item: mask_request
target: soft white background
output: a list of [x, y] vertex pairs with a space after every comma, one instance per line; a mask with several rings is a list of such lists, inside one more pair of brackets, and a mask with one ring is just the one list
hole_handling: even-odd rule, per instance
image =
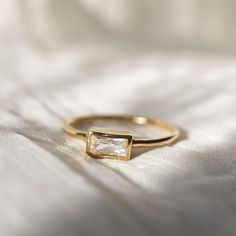
[[[233, 53], [235, 49], [235, 1], [171, 0], [82, 0], [0, 0], [0, 236], [20, 236], [137, 235], [205, 235], [234, 236], [236, 232], [236, 60]], [[83, 154], [84, 144], [64, 134], [61, 130], [62, 122], [70, 116], [91, 113], [129, 113], [157, 117], [174, 123], [180, 127], [182, 134], [180, 141], [173, 145], [148, 151], [139, 155], [128, 162], [92, 159]]]

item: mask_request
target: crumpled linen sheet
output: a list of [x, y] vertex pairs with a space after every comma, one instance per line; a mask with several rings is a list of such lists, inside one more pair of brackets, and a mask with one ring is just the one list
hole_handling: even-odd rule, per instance
[[[5, 69], [5, 78], [1, 77], [0, 146], [0, 233], [5, 236], [50, 235], [234, 235], [236, 231], [235, 226], [236, 208], [236, 147], [235, 143], [236, 133], [236, 100], [235, 89], [236, 63], [234, 59], [206, 55], [178, 54], [143, 54], [138, 55], [108, 56], [109, 62], [97, 65], [74, 61], [75, 65], [59, 67], [67, 55], [35, 57], [31, 55], [11, 74], [12, 69]], [[96, 160], [83, 155], [84, 144], [64, 134], [61, 130], [62, 121], [74, 115], [110, 113], [139, 114], [162, 118], [178, 125], [182, 132], [180, 140], [173, 145], [146, 151], [129, 161]], [[41, 64], [38, 69], [34, 59]]]
[[[110, 235], [114, 236], [127, 235], [180, 235], [219, 235], [235, 236], [236, 232], [236, 81], [236, 62], [235, 57], [217, 54], [164, 52], [145, 50], [116, 50], [112, 47], [77, 47], [72, 50], [44, 51], [20, 39], [10, 41], [1, 34], [0, 82], [0, 236], [41, 236]], [[62, 132], [61, 127], [65, 119], [75, 115], [92, 114], [137, 114], [160, 118], [176, 124], [181, 130], [181, 137], [175, 144], [142, 152], [129, 161], [95, 160], [84, 155], [84, 144], [80, 141], [68, 136]]]

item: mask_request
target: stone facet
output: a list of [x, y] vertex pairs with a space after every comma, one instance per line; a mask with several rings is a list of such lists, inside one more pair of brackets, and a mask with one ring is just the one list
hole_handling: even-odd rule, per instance
[[99, 137], [95, 135], [91, 135], [90, 144], [90, 151], [95, 154], [100, 155], [102, 154], [107, 155], [111, 155], [123, 157], [126, 157], [126, 151], [128, 144], [128, 140], [123, 138], [113, 138], [103, 137]]
[[99, 158], [109, 158], [128, 159], [130, 158], [131, 144], [131, 136], [127, 135], [121, 135], [117, 134], [117, 135], [113, 133], [111, 134], [95, 132], [91, 131], [88, 138], [87, 149], [87, 153], [92, 156]]

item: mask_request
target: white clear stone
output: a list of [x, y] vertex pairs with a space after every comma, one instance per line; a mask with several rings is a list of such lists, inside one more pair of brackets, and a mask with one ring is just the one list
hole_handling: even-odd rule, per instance
[[97, 155], [110, 155], [122, 157], [126, 157], [126, 151], [128, 144], [128, 140], [124, 138], [113, 138], [103, 137], [99, 137], [95, 135], [91, 135], [90, 140], [90, 152]]

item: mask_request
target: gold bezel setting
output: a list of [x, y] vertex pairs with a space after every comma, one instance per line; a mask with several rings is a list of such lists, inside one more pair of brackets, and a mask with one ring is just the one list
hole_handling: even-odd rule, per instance
[[[125, 160], [129, 160], [131, 156], [131, 152], [133, 140], [133, 138], [130, 132], [122, 131], [117, 131], [101, 128], [94, 127], [89, 130], [87, 138], [86, 148], [86, 152], [89, 156], [100, 159], [108, 159]], [[94, 136], [97, 140], [101, 140], [103, 142], [107, 142], [107, 144], [110, 148], [109, 147], [110, 150], [105, 150], [96, 151], [96, 148], [92, 148], [92, 141], [91, 141]], [[112, 146], [110, 142], [114, 141], [118, 141], [117, 140], [121, 141], [124, 143], [125, 141], [125, 146], [120, 146], [121, 150], [123, 147], [125, 155], [120, 155], [114, 151], [111, 150], [111, 145]]]

